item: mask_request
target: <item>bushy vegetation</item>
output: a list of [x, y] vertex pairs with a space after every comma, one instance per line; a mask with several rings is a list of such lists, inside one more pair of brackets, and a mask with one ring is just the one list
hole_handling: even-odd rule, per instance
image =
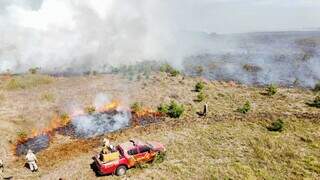
[[109, 73], [116, 74], [120, 74], [129, 79], [133, 80], [136, 78], [141, 80], [143, 75], [147, 80], [149, 78], [152, 72], [159, 72], [161, 65], [162, 64], [158, 61], [142, 61], [131, 65], [121, 65], [116, 67], [112, 66], [111, 65]]
[[172, 76], [176, 76], [180, 74], [180, 71], [177, 70], [170, 65], [171, 64], [166, 63], [162, 65], [161, 64], [160, 71], [163, 72], [164, 72], [171, 75]]
[[24, 131], [18, 131], [17, 134], [18, 138], [21, 139], [26, 139], [28, 136], [26, 132]]
[[37, 74], [40, 69], [41, 68], [36, 67], [34, 68], [30, 68], [29, 71], [30, 74]]
[[161, 163], [165, 160], [166, 154], [165, 152], [159, 152], [156, 156], [152, 163]]
[[201, 81], [202, 82], [198, 82], [195, 86], [195, 91], [197, 92], [201, 92], [205, 87], [205, 83]]
[[244, 114], [248, 113], [251, 109], [251, 103], [248, 101], [246, 101], [244, 105], [241, 107], [237, 109], [237, 111]]
[[206, 99], [207, 96], [206, 95], [204, 92], [200, 92], [197, 96], [197, 97], [196, 101], [201, 102]]
[[276, 94], [277, 92], [277, 86], [273, 84], [271, 84], [266, 88], [267, 94], [267, 95], [272, 96]]
[[281, 132], [282, 131], [284, 127], [284, 122], [280, 119], [275, 120], [277, 121], [272, 122], [270, 126], [267, 127], [268, 130], [271, 131]]
[[158, 106], [158, 111], [162, 113], [167, 114], [169, 117], [174, 118], [178, 118], [183, 114], [184, 110], [185, 110], [183, 105], [181, 104], [176, 103], [178, 102], [172, 101], [171, 100], [170, 104], [160, 104], [159, 108]]
[[158, 112], [165, 114], [167, 114], [169, 110], [169, 106], [166, 104], [161, 103], [158, 107]]
[[317, 96], [316, 96], [314, 100], [310, 103], [307, 103], [309, 106], [314, 107], [320, 108], [320, 95], [319, 95]]
[[143, 104], [138, 102], [134, 102], [131, 106], [131, 110], [134, 112], [138, 112], [142, 110]]

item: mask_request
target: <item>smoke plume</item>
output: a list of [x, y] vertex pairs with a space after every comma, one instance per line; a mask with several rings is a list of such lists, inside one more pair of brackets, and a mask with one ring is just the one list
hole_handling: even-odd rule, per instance
[[[105, 71], [112, 65], [129, 64], [145, 60], [165, 60], [177, 67], [181, 68], [182, 62], [191, 62], [196, 63], [203, 60], [202, 56], [207, 56], [211, 62], [218, 64], [218, 68], [205, 71], [207, 76], [214, 79], [233, 79], [246, 83], [267, 83], [271, 82], [291, 84], [297, 79], [302, 85], [307, 86], [313, 85], [319, 78], [319, 51], [315, 49], [310, 57], [300, 58], [303, 47], [297, 48], [295, 42], [300, 41], [299, 37], [295, 40], [289, 39], [282, 41], [276, 38], [266, 38], [256, 42], [253, 34], [245, 34], [246, 38], [239, 38], [234, 35], [225, 35], [213, 38], [211, 32], [223, 34], [263, 31], [309, 30], [319, 28], [320, 24], [319, 19], [320, 2], [315, 0], [285, 0], [281, 1], [271, 0], [197, 0], [155, 0], [149, 1], [133, 0], [3, 0], [0, 3], [0, 72], [25, 72], [30, 68], [39, 67], [45, 72], [77, 71], [82, 72], [90, 70]], [[261, 70], [257, 72], [246, 72], [251, 66]], [[308, 60], [298, 64], [291, 60], [300, 59]], [[306, 38], [320, 37], [314, 34]], [[279, 52], [278, 45], [284, 52]], [[256, 43], [260, 48], [255, 47]], [[278, 60], [280, 56], [280, 66]]]
[[118, 130], [128, 126], [131, 118], [131, 112], [123, 111], [121, 111], [114, 114], [108, 113], [97, 113], [90, 115], [84, 115], [76, 117], [72, 120], [72, 125], [73, 125], [75, 129], [75, 133], [77, 137], [82, 137], [86, 138], [93, 137]]

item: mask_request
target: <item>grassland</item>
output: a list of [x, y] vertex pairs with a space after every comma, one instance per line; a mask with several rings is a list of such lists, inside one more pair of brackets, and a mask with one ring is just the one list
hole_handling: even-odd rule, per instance
[[51, 77], [46, 75], [30, 74], [26, 75], [22, 75], [18, 76], [17, 75], [13, 76], [9, 75], [8, 76], [3, 78], [5, 80], [2, 80], [1, 85], [2, 88], [8, 90], [14, 90], [25, 89], [33, 87], [37, 87], [44, 84], [49, 84], [53, 82], [54, 80], [55, 79]]
[[[271, 96], [266, 95], [265, 87], [256, 87], [241, 85], [230, 82], [207, 81], [199, 78], [184, 77], [180, 75], [175, 77], [169, 76], [165, 73], [151, 74], [149, 78], [130, 81], [117, 76], [107, 75], [56, 78], [50, 83], [39, 84], [35, 87], [19, 88], [13, 91], [2, 86], [1, 99], [0, 133], [3, 138], [0, 142], [6, 158], [2, 157], [7, 162], [10, 173], [18, 179], [96, 179], [95, 173], [90, 169], [91, 157], [99, 151], [100, 138], [88, 140], [78, 140], [60, 136], [55, 137], [48, 150], [38, 153], [40, 172], [33, 174], [23, 167], [23, 159], [13, 156], [9, 143], [15, 140], [18, 131], [30, 132], [33, 125], [41, 129], [47, 125], [53, 113], [58, 110], [62, 111], [66, 109], [68, 103], [76, 101], [83, 107], [89, 107], [97, 93], [107, 93], [116, 98], [127, 97], [122, 99], [128, 106], [134, 102], [141, 102], [144, 106], [156, 109], [160, 103], [167, 103], [174, 100], [185, 105], [185, 112], [180, 119], [167, 118], [164, 122], [143, 127], [136, 127], [105, 135], [112, 140], [115, 144], [133, 138], [160, 141], [166, 145], [167, 149], [166, 161], [159, 164], [150, 164], [143, 168], [131, 169], [125, 177], [132, 179], [305, 179], [320, 179], [320, 113], [318, 108], [307, 106], [307, 102], [314, 99], [316, 92], [306, 89], [279, 87], [275, 95]], [[196, 101], [198, 93], [194, 91], [196, 83], [200, 81], [207, 83], [202, 90], [207, 96], [202, 102]], [[267, 128], [271, 123], [280, 118], [284, 123], [284, 128], [282, 132], [271, 132]], [[237, 111], [246, 101], [250, 101], [251, 107], [249, 113], [243, 114]], [[209, 114], [205, 117], [199, 117], [196, 113], [201, 111], [205, 102], [209, 104]], [[114, 176], [107, 176], [100, 179], [121, 179]]]

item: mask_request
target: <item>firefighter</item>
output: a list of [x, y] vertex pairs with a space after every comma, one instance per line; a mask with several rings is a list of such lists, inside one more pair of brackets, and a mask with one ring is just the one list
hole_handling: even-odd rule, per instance
[[4, 178], [4, 164], [2, 160], [0, 158], [0, 177], [3, 178]]
[[31, 152], [33, 151], [29, 149], [26, 156], [26, 160], [28, 164], [31, 171], [34, 172], [38, 171], [38, 167], [36, 163], [37, 162], [37, 158], [33, 152]]
[[203, 111], [202, 115], [205, 116], [207, 115], [208, 111], [208, 104], [206, 102], [203, 109]]
[[104, 138], [103, 141], [103, 145], [102, 152], [103, 154], [107, 154], [115, 151], [115, 149], [113, 145], [109, 143], [111, 142], [106, 138]]

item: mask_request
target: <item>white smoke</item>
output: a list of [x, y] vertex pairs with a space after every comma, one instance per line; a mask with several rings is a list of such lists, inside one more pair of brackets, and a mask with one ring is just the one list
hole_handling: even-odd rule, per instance
[[128, 108], [123, 105], [117, 107], [116, 111], [104, 112], [97, 112], [101, 109], [107, 104], [111, 103], [110, 96], [104, 93], [98, 93], [95, 97], [93, 102], [94, 106], [98, 111], [94, 113], [90, 114], [86, 114], [80, 111], [77, 105], [73, 104], [73, 110], [76, 110], [71, 121], [75, 131], [76, 136], [81, 137], [88, 138], [98, 136], [106, 133], [115, 131], [129, 126], [131, 118], [131, 113]]
[[[208, 32], [227, 33], [233, 33], [259, 31], [272, 31], [303, 30], [320, 27], [320, 1], [314, 0], [285, 0], [281, 1], [269, 0], [152, 0], [32, 0], [1, 0], [0, 5], [0, 72], [10, 71], [15, 72], [24, 72], [30, 68], [39, 67], [44, 71], [51, 72], [74, 70], [82, 72], [89, 70], [105, 70], [109, 65], [126, 64], [148, 59], [157, 60], [166, 60], [176, 66], [180, 66], [183, 59], [195, 54], [224, 52], [228, 54], [237, 51], [242, 42], [232, 40], [223, 42], [217, 41], [212, 42], [208, 36]], [[228, 66], [231, 76], [237, 76], [237, 67]], [[268, 62], [266, 58], [262, 60], [266, 66], [278, 66], [273, 62]], [[271, 81], [280, 76], [271, 72]], [[306, 77], [316, 79], [318, 75], [310, 74]], [[319, 63], [313, 63], [307, 66], [313, 67]], [[319, 61], [317, 57], [312, 61]]]
[[83, 137], [88, 138], [93, 137], [118, 130], [129, 126], [129, 123], [131, 118], [131, 114], [132, 113], [123, 111], [124, 112], [119, 112], [113, 115], [112, 114], [102, 113], [98, 113], [90, 115], [86, 115], [78, 116], [72, 119], [72, 125], [74, 126], [75, 130], [75, 134], [80, 137]]
[[[67, 1], [61, 0], [44, 0], [40, 8], [35, 10], [19, 4], [12, 3], [6, 7], [6, 14], [0, 17], [1, 35], [0, 54], [0, 71], [5, 71], [9, 69], [16, 72], [24, 71], [29, 68], [37, 66], [46, 71], [57, 71], [69, 68], [88, 69], [101, 69], [104, 65], [113, 64], [121, 64], [139, 61], [145, 59], [153, 59], [179, 57], [178, 53], [173, 54], [168, 52], [172, 47], [177, 47], [175, 44], [175, 27], [171, 25], [166, 17], [161, 17], [166, 13], [166, 9], [160, 7], [166, 3], [154, 2], [133, 1], [123, 0], [101, 0], [89, 1], [71, 0]], [[165, 11], [160, 14], [156, 15], [156, 13], [160, 13], [161, 9]]]
[[108, 96], [109, 95], [107, 95], [103, 93], [100, 93], [96, 95], [94, 102], [94, 106], [96, 109], [100, 109], [104, 107], [105, 105], [110, 103], [111, 101]]

